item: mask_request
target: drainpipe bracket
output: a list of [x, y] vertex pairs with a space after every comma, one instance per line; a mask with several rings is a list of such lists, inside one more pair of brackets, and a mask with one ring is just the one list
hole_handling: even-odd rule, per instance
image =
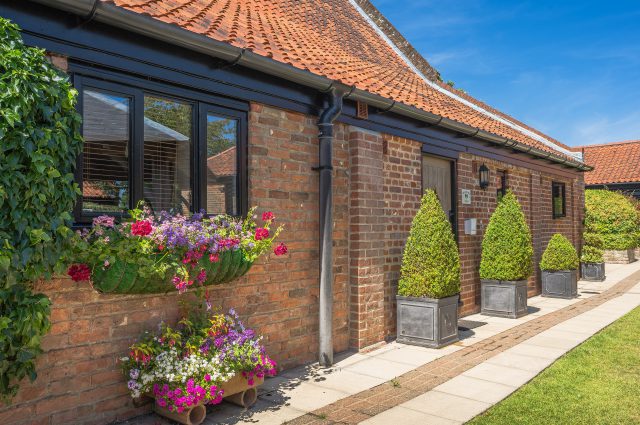
[[331, 170], [333, 170], [333, 166], [329, 165], [324, 165], [326, 166], [320, 166], [312, 167], [311, 169], [314, 171]]

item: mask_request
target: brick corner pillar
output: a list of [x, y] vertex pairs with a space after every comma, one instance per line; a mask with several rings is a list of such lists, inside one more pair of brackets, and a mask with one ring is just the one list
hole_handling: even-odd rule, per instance
[[353, 348], [360, 349], [381, 341], [384, 337], [384, 299], [385, 281], [383, 247], [384, 229], [385, 202], [382, 195], [384, 185], [383, 154], [383, 137], [379, 134], [351, 127], [349, 131], [349, 145], [351, 188], [349, 201], [350, 231], [350, 265], [349, 269], [350, 303], [350, 330], [349, 345]]
[[531, 173], [530, 188], [530, 220], [529, 224], [532, 237], [533, 251], [533, 262], [534, 266], [533, 275], [533, 286], [529, 286], [528, 296], [532, 296], [541, 293], [541, 273], [538, 266], [545, 246], [541, 224], [543, 221], [543, 217], [546, 212], [541, 203], [545, 201], [545, 197], [541, 196], [542, 192], [542, 178], [539, 172], [534, 171]]

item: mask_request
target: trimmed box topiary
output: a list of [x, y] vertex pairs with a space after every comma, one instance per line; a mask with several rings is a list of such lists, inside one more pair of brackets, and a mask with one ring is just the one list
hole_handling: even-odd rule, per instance
[[569, 299], [577, 297], [577, 271], [579, 263], [577, 252], [569, 240], [561, 234], [554, 234], [548, 244], [542, 256], [540, 267], [542, 271], [542, 296], [547, 297], [562, 298]]
[[586, 232], [598, 234], [603, 238], [604, 261], [611, 263], [629, 263], [635, 261], [634, 250], [638, 243], [638, 214], [634, 205], [627, 196], [617, 192], [606, 190], [585, 190], [585, 217], [584, 224]]
[[458, 340], [458, 295], [460, 291], [460, 263], [459, 254], [450, 223], [441, 206], [434, 190], [427, 189], [422, 199], [420, 208], [413, 220], [409, 236], [404, 250], [397, 299], [397, 341], [402, 343], [437, 348], [450, 344]]
[[602, 237], [595, 233], [583, 233], [583, 239], [584, 243], [581, 256], [581, 276], [583, 280], [592, 281], [602, 281], [606, 279], [605, 270], [605, 265], [602, 248], [603, 242]]
[[481, 311], [484, 315], [512, 318], [517, 318], [527, 314], [527, 279], [531, 275], [533, 250], [530, 231], [520, 205], [516, 196], [509, 190], [499, 203], [489, 221], [482, 243], [482, 256], [480, 266], [481, 290]]

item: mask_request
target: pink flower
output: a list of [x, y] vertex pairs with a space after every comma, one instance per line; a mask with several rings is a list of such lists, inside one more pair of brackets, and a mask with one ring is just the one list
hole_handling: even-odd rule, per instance
[[93, 220], [93, 226], [100, 226], [109, 228], [113, 228], [115, 224], [115, 218], [111, 216], [105, 215], [100, 215], [102, 216], [95, 217]]
[[84, 264], [75, 264], [68, 267], [67, 274], [71, 277], [73, 281], [88, 281], [91, 276], [91, 270], [88, 265]]
[[280, 256], [286, 254], [288, 251], [288, 249], [284, 243], [280, 243], [274, 250], [275, 255]]
[[259, 241], [269, 237], [269, 233], [268, 229], [264, 228], [257, 228], [255, 234], [255, 239]]
[[205, 270], [203, 269], [201, 269], [201, 270], [197, 276], [197, 281], [200, 283], [204, 283], [204, 282], [206, 279], [207, 275]]
[[274, 221], [275, 217], [273, 213], [269, 211], [270, 212], [264, 212], [262, 215], [262, 220], [266, 222]]
[[145, 236], [149, 235], [152, 231], [153, 229], [151, 225], [152, 224], [145, 220], [139, 220], [132, 224], [131, 228], [131, 232], [133, 235], [140, 236]]
[[212, 262], [214, 263], [219, 261], [219, 255], [217, 254], [211, 254], [209, 257], [210, 262]]
[[210, 382], [211, 378], [209, 374], [206, 374], [204, 378], [206, 382]]

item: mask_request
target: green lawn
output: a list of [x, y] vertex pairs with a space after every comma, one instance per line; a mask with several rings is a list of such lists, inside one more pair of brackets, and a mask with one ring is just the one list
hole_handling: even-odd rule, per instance
[[631, 312], [564, 356], [529, 383], [482, 415], [469, 422], [470, 425], [518, 424], [546, 425], [557, 424], [640, 424], [640, 307]]

